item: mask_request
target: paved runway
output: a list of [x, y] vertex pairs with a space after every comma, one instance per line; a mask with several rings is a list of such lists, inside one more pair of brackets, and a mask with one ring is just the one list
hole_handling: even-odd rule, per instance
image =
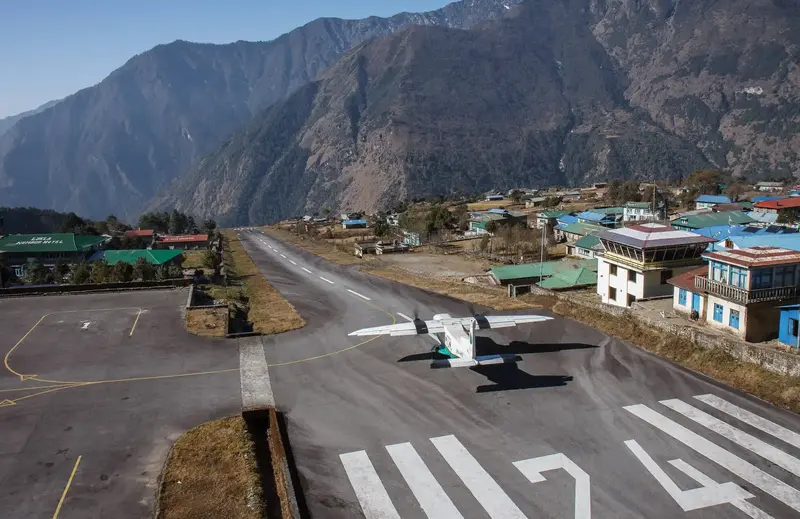
[[234, 344], [189, 336], [182, 325], [181, 306], [186, 304], [187, 290], [176, 290], [0, 299], [0, 336], [6, 361], [0, 372], [0, 519], [75, 519], [100, 518], [141, 519], [152, 517], [157, 480], [170, 445], [184, 432], [201, 423], [240, 412], [239, 360]]
[[516, 366], [433, 370], [429, 368], [432, 340], [425, 336], [354, 340], [346, 334], [361, 327], [389, 324], [417, 314], [424, 319], [443, 311], [459, 317], [471, 314], [469, 305], [335, 265], [255, 231], [241, 231], [244, 245], [270, 282], [296, 306], [308, 323], [306, 328], [263, 340], [278, 407], [287, 413], [291, 441], [310, 515], [316, 518], [535, 518], [663, 518], [800, 517], [800, 418], [694, 374], [575, 322], [558, 317], [544, 324], [486, 332], [478, 344], [479, 353], [514, 352], [524, 359]]

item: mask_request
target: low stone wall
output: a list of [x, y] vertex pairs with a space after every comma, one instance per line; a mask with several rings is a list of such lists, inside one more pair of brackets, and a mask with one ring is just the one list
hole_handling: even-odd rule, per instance
[[73, 285], [22, 286], [0, 289], [0, 297], [26, 296], [70, 293], [115, 291], [136, 290], [157, 289], [178, 287], [182, 287], [192, 284], [191, 280], [181, 278], [179, 279], [156, 281], [89, 284]]
[[[526, 290], [533, 294], [550, 296], [569, 303], [582, 306], [603, 312], [610, 315], [621, 316], [636, 320], [647, 326], [692, 342], [703, 348], [714, 348], [721, 349], [738, 360], [756, 364], [769, 371], [791, 376], [800, 376], [800, 355], [781, 351], [771, 348], [745, 342], [734, 337], [727, 338], [716, 334], [708, 333], [687, 324], [675, 323], [668, 323], [635, 313], [628, 309], [573, 297], [568, 293], [551, 291], [534, 286], [526, 286]], [[511, 294], [513, 289], [508, 289]]]

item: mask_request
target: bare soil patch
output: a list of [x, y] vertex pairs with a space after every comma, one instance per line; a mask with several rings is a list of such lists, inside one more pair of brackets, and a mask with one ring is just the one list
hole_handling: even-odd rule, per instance
[[196, 335], [211, 337], [223, 337], [226, 335], [227, 323], [229, 317], [228, 308], [193, 308], [186, 311], [186, 326], [188, 331]]

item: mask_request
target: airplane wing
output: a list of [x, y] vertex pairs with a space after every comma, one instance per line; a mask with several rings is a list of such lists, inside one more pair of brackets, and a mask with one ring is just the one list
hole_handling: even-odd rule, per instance
[[350, 333], [349, 336], [364, 336], [381, 335], [400, 336], [437, 333], [444, 332], [444, 328], [441, 322], [433, 320], [431, 321], [423, 321], [419, 320], [410, 322], [360, 329]]
[[[547, 321], [554, 319], [550, 317], [536, 315], [510, 315], [506, 316], [475, 316], [479, 329], [492, 329], [508, 327], [513, 327], [520, 324], [527, 324]], [[466, 327], [470, 326], [470, 322], [473, 318], [469, 317], [467, 318], [460, 318], [461, 324]]]

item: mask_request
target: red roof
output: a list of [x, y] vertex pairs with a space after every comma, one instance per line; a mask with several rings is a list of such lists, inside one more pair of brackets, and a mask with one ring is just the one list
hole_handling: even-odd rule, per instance
[[207, 234], [199, 234], [195, 235], [191, 235], [161, 236], [161, 243], [176, 243], [199, 242], [205, 242], [209, 239]]
[[155, 231], [149, 230], [138, 229], [136, 230], [131, 230], [125, 231], [125, 236], [144, 237], [152, 237]]
[[782, 248], [767, 246], [755, 246], [750, 248], [742, 249], [712, 252], [702, 255], [706, 258], [743, 267], [750, 267], [769, 266], [783, 264], [793, 264], [800, 263], [800, 252]]
[[672, 285], [691, 291], [695, 291], [694, 278], [697, 277], [706, 277], [708, 273], [708, 265], [704, 265], [704, 266], [688, 271], [671, 278], [666, 282]]
[[776, 200], [772, 200], [762, 201], [754, 204], [754, 208], [775, 209], [795, 208], [800, 207], [800, 197], [793, 197], [789, 198], [785, 198]]

